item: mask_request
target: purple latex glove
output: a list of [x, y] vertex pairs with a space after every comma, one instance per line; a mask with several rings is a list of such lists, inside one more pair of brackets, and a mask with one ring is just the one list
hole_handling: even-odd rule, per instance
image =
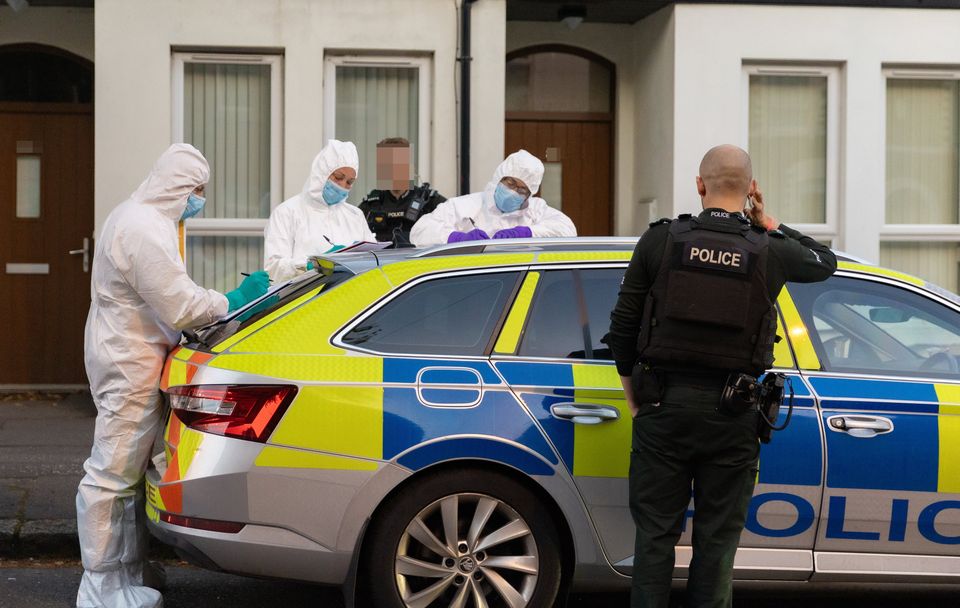
[[517, 227], [506, 229], [502, 229], [496, 232], [493, 236], [494, 239], [525, 238], [529, 238], [532, 237], [532, 230], [526, 226], [517, 226]]
[[461, 232], [455, 231], [450, 233], [448, 237], [447, 243], [455, 243], [465, 241], [482, 240], [486, 240], [490, 238], [484, 231], [476, 227], [475, 229], [468, 232]]

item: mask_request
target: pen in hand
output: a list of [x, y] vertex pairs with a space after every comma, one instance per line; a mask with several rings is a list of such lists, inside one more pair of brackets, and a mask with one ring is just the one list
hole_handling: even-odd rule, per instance
[[[240, 274], [243, 276], [247, 277], [251, 276], [251, 274], [246, 272], [241, 272]], [[269, 279], [269, 283], [273, 283], [273, 279]]]

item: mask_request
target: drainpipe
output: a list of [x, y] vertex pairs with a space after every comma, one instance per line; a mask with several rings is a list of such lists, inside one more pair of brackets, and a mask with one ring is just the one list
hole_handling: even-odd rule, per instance
[[471, 90], [470, 62], [472, 61], [470, 36], [471, 30], [471, 6], [477, 0], [463, 0], [461, 11], [461, 36], [460, 55], [457, 59], [460, 63], [460, 148], [459, 195], [470, 194], [470, 124]]

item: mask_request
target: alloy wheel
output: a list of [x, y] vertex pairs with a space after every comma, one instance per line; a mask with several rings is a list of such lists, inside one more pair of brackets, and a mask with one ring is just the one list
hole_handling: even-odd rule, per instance
[[457, 493], [438, 499], [420, 511], [408, 524], [399, 541], [395, 561], [396, 584], [403, 602], [408, 608], [422, 608], [447, 606], [451, 608], [521, 608], [527, 606], [536, 588], [539, 571], [539, 556], [534, 536], [527, 522], [509, 505], [493, 497], [476, 493]]

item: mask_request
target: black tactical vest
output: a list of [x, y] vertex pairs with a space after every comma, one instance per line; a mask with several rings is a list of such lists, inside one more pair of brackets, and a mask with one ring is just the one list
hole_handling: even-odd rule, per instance
[[645, 303], [638, 343], [639, 360], [653, 365], [692, 367], [759, 374], [772, 366], [777, 323], [776, 311], [770, 299], [766, 282], [768, 238], [766, 233], [747, 225], [706, 224], [687, 214], [671, 222], [661, 265]]

